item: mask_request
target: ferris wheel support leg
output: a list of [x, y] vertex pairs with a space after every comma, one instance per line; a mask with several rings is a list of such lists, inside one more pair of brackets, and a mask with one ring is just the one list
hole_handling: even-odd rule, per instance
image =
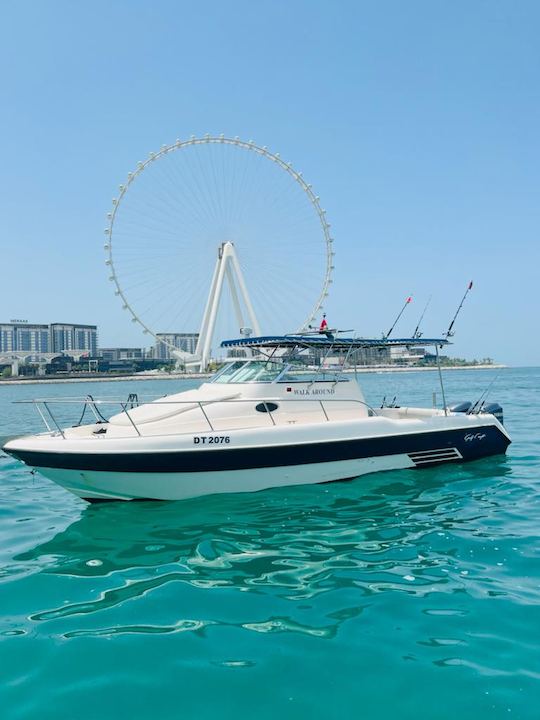
[[203, 371], [205, 368], [206, 360], [203, 356], [203, 351], [208, 333], [208, 327], [211, 309], [215, 295], [217, 283], [221, 265], [221, 257], [218, 256], [215, 267], [210, 288], [204, 312], [198, 340], [195, 352], [196, 357], [200, 358], [200, 363], [199, 370]]
[[203, 322], [199, 339], [201, 350], [200, 354], [201, 360], [201, 371], [206, 370], [209, 358], [211, 341], [214, 333], [215, 326], [219, 304], [221, 297], [226, 266], [227, 259], [226, 254], [226, 246], [228, 243], [221, 248], [216, 267], [215, 281], [212, 285]]
[[235, 311], [239, 328], [244, 327], [244, 320], [239, 300], [238, 294], [231, 269], [230, 263], [228, 263], [226, 267], [226, 272]]
[[[229, 284], [232, 299], [239, 328], [244, 327], [244, 312], [247, 312], [253, 331], [260, 336], [260, 327], [248, 294], [247, 289], [236, 254], [233, 243], [225, 242], [220, 246], [209, 293], [204, 313], [195, 354], [197, 360], [194, 364], [199, 366], [202, 371], [206, 370], [209, 358], [214, 331], [225, 278]], [[244, 306], [243, 312], [242, 302]]]
[[[226, 269], [227, 278], [229, 285], [239, 328], [241, 333], [245, 325], [244, 318], [233, 273], [231, 262], [229, 259]], [[247, 357], [252, 357], [253, 355], [252, 350], [246, 349]]]
[[248, 294], [241, 269], [233, 246], [231, 245], [230, 257], [244, 303], [255, 335], [260, 336], [261, 334], [260, 327]]

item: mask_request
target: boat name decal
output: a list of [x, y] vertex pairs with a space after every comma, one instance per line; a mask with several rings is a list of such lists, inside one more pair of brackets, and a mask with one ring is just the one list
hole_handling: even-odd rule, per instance
[[230, 443], [230, 436], [194, 436], [193, 439], [194, 444], [226, 444]]
[[487, 436], [485, 435], [487, 434], [478, 432], [479, 433], [470, 434], [466, 434], [463, 439], [467, 442], [472, 442], [476, 440], [482, 440]]
[[310, 390], [305, 388], [293, 389], [293, 394], [298, 395], [334, 395], [336, 390], [329, 388], [317, 388]]

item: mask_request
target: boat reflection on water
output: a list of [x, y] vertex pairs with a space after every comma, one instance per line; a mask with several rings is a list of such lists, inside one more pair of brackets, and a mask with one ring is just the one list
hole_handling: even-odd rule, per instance
[[[181, 502], [181, 513], [176, 502], [115, 503], [86, 507], [79, 519], [53, 538], [14, 559], [40, 567], [41, 572], [68, 577], [71, 589], [78, 583], [74, 598], [54, 607], [36, 609], [29, 615], [32, 622], [63, 620], [63, 636], [141, 632], [201, 631], [207, 625], [235, 624], [260, 632], [293, 631], [333, 635], [343, 621], [356, 615], [379, 594], [394, 590], [410, 594], [451, 593], [463, 590], [463, 564], [456, 557], [447, 540], [455, 532], [475, 543], [493, 532], [488, 522], [498, 495], [508, 483], [504, 480], [509, 468], [504, 457], [484, 460], [465, 467], [437, 467], [420, 474], [410, 471], [373, 476], [360, 482], [266, 491], [257, 494], [221, 496]], [[128, 602], [138, 602], [145, 621], [125, 625], [125, 608], [121, 623], [115, 622], [114, 610]], [[327, 601], [315, 599], [324, 594], [331, 594]], [[248, 604], [245, 593], [255, 596]], [[485, 583], [487, 575], [474, 581]]]

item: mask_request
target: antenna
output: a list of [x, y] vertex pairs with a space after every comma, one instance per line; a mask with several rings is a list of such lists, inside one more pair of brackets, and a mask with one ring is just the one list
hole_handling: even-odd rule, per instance
[[447, 338], [453, 337], [454, 334], [453, 329], [454, 324], [460, 312], [466, 298], [473, 286], [473, 281], [470, 281], [464, 294], [462, 299], [450, 324], [447, 331], [444, 335]]
[[389, 330], [386, 335], [383, 335], [383, 339], [388, 339], [390, 335], [394, 329], [396, 325], [403, 313], [408, 304], [412, 303], [412, 296], [408, 296], [404, 304], [391, 327]]
[[426, 304], [422, 312], [416, 327], [412, 336], [415, 340], [421, 337], [423, 333], [421, 332], [420, 331], [420, 327], [427, 309], [432, 299], [432, 295], [430, 295]]

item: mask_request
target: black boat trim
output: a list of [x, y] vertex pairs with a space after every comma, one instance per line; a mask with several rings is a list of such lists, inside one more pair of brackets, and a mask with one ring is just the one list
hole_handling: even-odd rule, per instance
[[389, 436], [291, 445], [156, 452], [92, 453], [69, 453], [20, 450], [5, 450], [31, 467], [104, 472], [156, 473], [211, 472], [245, 470], [344, 461], [401, 454], [410, 455], [413, 462], [426, 466], [440, 462], [442, 453], [449, 452], [448, 461], [459, 461], [458, 452], [464, 461], [504, 453], [511, 441], [496, 425], [476, 426], [482, 433], [473, 434], [466, 428]]

